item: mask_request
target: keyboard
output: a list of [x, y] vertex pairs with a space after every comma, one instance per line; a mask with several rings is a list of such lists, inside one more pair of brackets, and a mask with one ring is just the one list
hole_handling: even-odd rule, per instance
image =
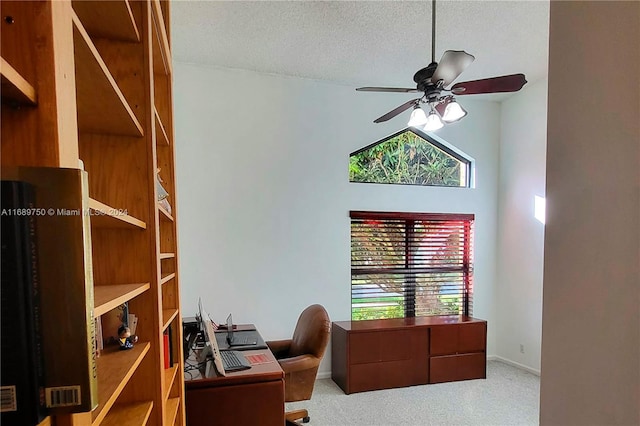
[[247, 369], [251, 368], [251, 366], [242, 353], [235, 351], [220, 351], [220, 354], [225, 371], [234, 371]]
[[229, 345], [234, 346], [255, 345], [257, 344], [257, 340], [254, 338], [250, 336], [242, 336], [234, 335], [233, 339], [230, 341], [228, 340]]

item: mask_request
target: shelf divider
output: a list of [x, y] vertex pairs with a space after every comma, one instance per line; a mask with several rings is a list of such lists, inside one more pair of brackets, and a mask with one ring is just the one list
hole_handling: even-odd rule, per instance
[[7, 99], [16, 102], [21, 105], [29, 105], [33, 106], [37, 104], [36, 90], [24, 77], [7, 62], [4, 58], [0, 57], [0, 65], [1, 83], [2, 99]]
[[175, 258], [175, 253], [161, 253], [159, 257], [161, 261], [162, 260], [168, 259]]
[[133, 284], [101, 285], [96, 285], [94, 288], [94, 314], [96, 317], [102, 315], [111, 310], [132, 299], [150, 288], [150, 283], [135, 283]]
[[178, 364], [174, 364], [173, 366], [169, 368], [164, 370], [165, 379], [164, 381], [165, 385], [164, 392], [164, 401], [168, 400], [171, 388], [174, 382], [178, 368]]
[[115, 345], [105, 349], [97, 360], [99, 405], [96, 409], [92, 411], [92, 425], [98, 425], [102, 422], [142, 360], [149, 350], [151, 346], [149, 342], [138, 342], [133, 349], [122, 351]]
[[172, 398], [167, 400], [165, 416], [165, 423], [163, 424], [169, 425], [173, 425], [177, 414], [180, 400], [179, 396], [178, 398]]
[[137, 26], [128, 0], [113, 0], [106, 2], [99, 1], [91, 2], [84, 0], [73, 0], [72, 4], [75, 12], [82, 22], [89, 35], [93, 37], [133, 42], [140, 42], [140, 38]]
[[153, 10], [153, 20], [154, 34], [152, 34], [154, 73], [168, 75], [172, 74], [172, 62], [169, 42], [164, 22], [161, 6], [159, 0], [152, 0]]
[[160, 219], [167, 220], [173, 222], [174, 220], [173, 216], [163, 207], [159, 204], [157, 205], [158, 209], [161, 214], [161, 215]]
[[147, 228], [146, 223], [138, 219], [127, 214], [118, 214], [123, 210], [115, 209], [97, 200], [90, 198], [89, 201], [89, 207], [91, 211], [91, 225], [100, 228], [135, 228], [143, 230]]
[[145, 401], [141, 402], [128, 404], [117, 404], [112, 407], [108, 414], [99, 426], [120, 426], [124, 425], [137, 426], [145, 426], [147, 423], [153, 407], [153, 401]]
[[78, 129], [82, 132], [134, 136], [143, 137], [143, 129], [89, 36], [77, 15], [73, 14], [73, 30], [76, 78], [76, 91], [78, 115]]
[[163, 276], [160, 281], [161, 285], [166, 283], [172, 279], [175, 278], [176, 274], [174, 273], [170, 273], [170, 274]]
[[163, 317], [163, 327], [162, 331], [166, 330], [171, 322], [176, 316], [178, 313], [178, 309], [165, 309], [162, 311]]
[[170, 146], [170, 141], [164, 125], [162, 121], [156, 108], [154, 106], [154, 111], [156, 131], [156, 143], [160, 146]]

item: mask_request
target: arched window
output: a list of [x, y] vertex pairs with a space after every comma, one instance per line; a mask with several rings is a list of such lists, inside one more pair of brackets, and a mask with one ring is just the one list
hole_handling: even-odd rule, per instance
[[456, 187], [473, 187], [473, 172], [474, 160], [464, 153], [441, 139], [426, 134], [414, 128], [408, 128], [354, 152], [350, 154], [349, 174], [350, 182], [375, 183]]

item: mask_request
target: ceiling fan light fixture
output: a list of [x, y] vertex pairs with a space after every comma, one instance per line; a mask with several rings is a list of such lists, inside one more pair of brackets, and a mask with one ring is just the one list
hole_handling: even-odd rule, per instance
[[461, 119], [467, 115], [467, 111], [462, 108], [455, 100], [450, 101], [446, 107], [443, 115], [442, 120], [448, 123], [452, 123], [457, 121]]
[[444, 124], [434, 109], [429, 114], [425, 125], [423, 129], [425, 131], [431, 132], [439, 129], [443, 127], [445, 125]]
[[411, 114], [410, 118], [408, 122], [408, 126], [412, 127], [416, 127], [421, 126], [426, 124], [428, 120], [427, 116], [420, 106], [417, 104]]

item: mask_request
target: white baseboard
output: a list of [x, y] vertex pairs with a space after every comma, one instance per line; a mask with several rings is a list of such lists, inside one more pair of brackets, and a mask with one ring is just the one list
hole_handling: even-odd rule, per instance
[[487, 361], [493, 360], [501, 362], [515, 367], [526, 371], [538, 376], [540, 376], [540, 370], [535, 369], [511, 360], [495, 355], [490, 355], [492, 356], [487, 356]]
[[326, 372], [326, 371], [324, 372], [318, 372], [317, 377], [316, 375], [316, 380], [325, 379], [331, 378], [331, 371]]

